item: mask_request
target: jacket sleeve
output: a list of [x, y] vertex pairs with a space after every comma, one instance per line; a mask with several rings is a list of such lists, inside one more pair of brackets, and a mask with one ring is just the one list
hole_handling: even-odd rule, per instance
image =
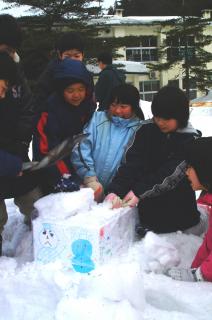
[[[38, 148], [39, 152], [39, 158], [41, 159], [52, 149], [60, 143], [62, 142], [59, 134], [60, 130], [56, 117], [52, 114], [46, 113], [48, 112], [43, 112], [38, 122], [37, 127]], [[56, 166], [53, 166], [47, 169], [50, 172], [55, 176], [56, 180], [60, 178], [59, 177], [65, 173], [70, 173], [70, 160], [68, 159], [64, 159], [66, 160], [61, 160], [57, 161]]]
[[20, 141], [22, 141], [29, 144], [32, 138], [32, 134], [35, 127], [36, 122], [37, 110], [37, 106], [33, 103], [31, 90], [29, 86], [24, 73], [20, 65], [18, 70], [19, 78], [19, 82], [18, 86], [20, 91], [20, 112], [19, 121], [17, 125], [17, 134], [16, 139]]
[[96, 176], [94, 159], [93, 158], [93, 149], [95, 144], [97, 131], [96, 118], [96, 113], [94, 113], [94, 114], [88, 125], [84, 128], [83, 133], [85, 133], [89, 134], [82, 142], [73, 149], [71, 157], [71, 161], [77, 174], [83, 179], [87, 176]]
[[110, 185], [109, 190], [116, 193], [122, 197], [126, 195], [127, 192], [131, 190], [141, 199], [157, 196], [170, 190], [176, 187], [176, 186], [185, 176], [186, 162], [180, 157], [178, 158], [175, 154], [171, 157], [160, 167], [156, 170], [152, 170], [149, 166], [147, 152], [147, 139], [145, 136], [145, 131], [142, 127], [137, 131], [133, 145], [128, 150], [126, 157], [126, 163], [120, 167], [117, 174]]
[[20, 158], [5, 151], [0, 149], [0, 176], [17, 176], [22, 170], [22, 161]]

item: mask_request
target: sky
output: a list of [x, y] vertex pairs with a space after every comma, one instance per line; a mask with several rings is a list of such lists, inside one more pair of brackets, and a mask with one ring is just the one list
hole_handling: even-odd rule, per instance
[[[29, 12], [27, 10], [27, 6], [23, 6], [20, 8], [16, 7], [15, 9], [12, 9], [8, 11], [6, 12], [9, 13], [15, 16], [17, 16], [29, 14]], [[114, 4], [115, 0], [104, 0], [103, 5], [102, 3], [103, 7], [108, 8]], [[1, 13], [5, 13], [5, 11], [1, 9], [4, 8], [6, 4], [1, 0], [0, 1], [0, 7]]]
[[[206, 282], [186, 282], [173, 280], [162, 273], [165, 269], [178, 265], [185, 268], [189, 267], [202, 241], [203, 236], [186, 235], [181, 232], [157, 235], [149, 231], [141, 241], [131, 242], [131, 234], [128, 227], [133, 222], [136, 213], [126, 208], [112, 210], [101, 204], [97, 205], [93, 202], [91, 189], [83, 189], [75, 193], [57, 194], [47, 196], [37, 202], [36, 206], [39, 211], [39, 217], [33, 221], [33, 233], [23, 223], [23, 217], [11, 199], [6, 201], [9, 218], [3, 233], [3, 250], [4, 256], [0, 257], [0, 320], [35, 320], [39, 319], [50, 320], [106, 320], [110, 319], [117, 320], [211, 320], [212, 310], [212, 283]], [[203, 108], [191, 108], [191, 123], [198, 129], [202, 130], [203, 136], [212, 135], [212, 108]], [[88, 261], [94, 261], [94, 269], [89, 272], [81, 273], [76, 270], [78, 250], [83, 249], [89, 239], [93, 249], [87, 251], [85, 267]], [[50, 234], [53, 240], [47, 242], [41, 229], [45, 226], [47, 231], [45, 236]], [[73, 240], [83, 240], [84, 246], [79, 245], [73, 250]], [[61, 255], [61, 248], [69, 250], [67, 256]], [[100, 248], [102, 262], [94, 248]], [[131, 223], [123, 223], [123, 216]], [[99, 234], [103, 235], [103, 240], [99, 241]], [[150, 108], [150, 103], [145, 103], [145, 107]], [[59, 260], [53, 261], [57, 255]], [[58, 214], [61, 220], [58, 223]], [[121, 238], [118, 230], [121, 229]]]

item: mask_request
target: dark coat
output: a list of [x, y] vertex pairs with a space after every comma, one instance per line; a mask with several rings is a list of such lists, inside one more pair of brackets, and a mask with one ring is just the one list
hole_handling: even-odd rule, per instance
[[179, 230], [184, 230], [195, 225], [199, 222], [199, 214], [196, 203], [195, 194], [185, 176], [185, 163], [184, 158], [183, 145], [198, 136], [198, 132], [193, 130], [181, 130], [168, 134], [162, 133], [154, 123], [146, 121], [146, 123], [137, 131], [134, 143], [127, 153], [126, 158], [126, 163], [121, 166], [118, 171], [116, 176], [109, 187], [110, 192], [114, 192], [123, 198], [131, 189], [140, 199], [139, 206], [139, 215], [141, 224], [145, 227], [159, 233], [176, 231]]
[[99, 110], [104, 111], [102, 110], [107, 110], [109, 107], [109, 102], [111, 94], [113, 88], [121, 84], [125, 83], [125, 76], [122, 70], [118, 70], [115, 66], [111, 65], [107, 65], [105, 69], [104, 69], [99, 73], [99, 77], [97, 82], [95, 86], [95, 93], [96, 99], [99, 103]]
[[0, 175], [0, 199], [11, 198], [16, 196], [21, 195], [33, 189], [38, 183], [37, 178], [38, 177], [34, 178], [35, 175], [29, 175], [26, 177], [16, 177], [21, 170], [22, 166], [22, 161], [21, 157], [15, 155], [14, 148], [15, 143], [16, 145], [17, 132], [17, 128], [21, 116], [20, 113], [20, 108], [19, 99], [15, 99], [11, 91], [7, 93], [6, 99], [0, 99], [0, 168], [1, 166]]

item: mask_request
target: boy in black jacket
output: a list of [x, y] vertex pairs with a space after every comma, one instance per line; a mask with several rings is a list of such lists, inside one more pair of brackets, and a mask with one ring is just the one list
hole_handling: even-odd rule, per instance
[[[183, 145], [193, 140], [200, 135], [192, 126], [188, 124], [189, 114], [189, 103], [183, 91], [177, 88], [167, 86], [162, 88], [155, 96], [152, 103], [152, 108], [153, 120], [147, 121], [142, 126], [137, 132], [134, 143], [128, 151], [126, 158], [126, 163], [121, 166], [108, 189], [116, 195], [108, 195], [107, 199], [112, 202], [116, 202], [116, 207], [122, 205], [134, 205], [138, 204], [140, 223], [140, 231], [144, 231], [151, 230], [158, 233], [164, 233], [180, 230], [197, 234], [201, 234], [206, 227], [205, 216], [200, 220], [200, 214], [197, 208], [195, 194], [190, 185], [185, 175], [186, 164], [184, 160]], [[117, 195], [125, 199], [117, 205]]]

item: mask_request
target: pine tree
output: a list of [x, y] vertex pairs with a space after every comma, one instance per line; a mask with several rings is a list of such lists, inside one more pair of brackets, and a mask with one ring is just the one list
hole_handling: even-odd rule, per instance
[[203, 91], [206, 87], [211, 85], [212, 70], [208, 68], [208, 63], [212, 61], [212, 53], [206, 50], [206, 48], [212, 41], [212, 36], [205, 33], [205, 27], [212, 21], [201, 17], [191, 17], [183, 15], [179, 18], [167, 21], [161, 24], [168, 31], [164, 32], [166, 38], [159, 51], [159, 61], [166, 61], [153, 65], [152, 63], [149, 67], [155, 70], [161, 71], [171, 69], [180, 64], [183, 69], [185, 83], [185, 87], [188, 98], [189, 96], [189, 90], [194, 82], [197, 88]]

